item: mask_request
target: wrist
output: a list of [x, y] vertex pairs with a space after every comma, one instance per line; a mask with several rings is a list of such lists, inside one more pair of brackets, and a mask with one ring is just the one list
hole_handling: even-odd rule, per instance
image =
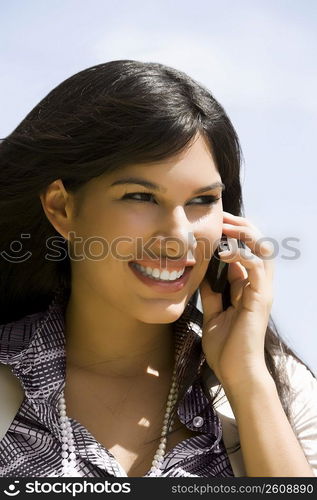
[[230, 404], [234, 410], [238, 411], [241, 406], [245, 406], [249, 402], [259, 398], [269, 398], [273, 396], [278, 396], [277, 389], [274, 380], [267, 369], [266, 371], [253, 374], [247, 374], [241, 379], [229, 384], [224, 382], [222, 385]]

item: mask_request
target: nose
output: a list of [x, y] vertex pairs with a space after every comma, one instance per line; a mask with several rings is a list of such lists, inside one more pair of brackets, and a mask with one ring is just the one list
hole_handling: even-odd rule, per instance
[[189, 222], [183, 207], [177, 207], [160, 218], [160, 229], [154, 233], [155, 242], [154, 245], [155, 251], [161, 255], [171, 259], [179, 259], [193, 256], [197, 244], [191, 223]]

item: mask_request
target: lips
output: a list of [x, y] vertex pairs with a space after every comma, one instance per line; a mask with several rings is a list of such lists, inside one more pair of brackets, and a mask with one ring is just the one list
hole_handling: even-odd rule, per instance
[[159, 268], [144, 267], [133, 261], [130, 265], [134, 267], [143, 274], [151, 278], [153, 278], [157, 280], [168, 281], [175, 281], [180, 278], [183, 274], [186, 268], [183, 268], [179, 271], [173, 270], [175, 271], [170, 272], [165, 269], [163, 270], [157, 269]]
[[[170, 281], [164, 281], [149, 277], [145, 275], [139, 270], [130, 262], [129, 267], [133, 273], [136, 278], [144, 284], [156, 291], [160, 292], [169, 293], [176, 292], [182, 290], [188, 281], [192, 270], [194, 266], [187, 266], [182, 276], [176, 280]], [[172, 269], [176, 270], [175, 268]], [[139, 261], [136, 262], [139, 263]]]
[[129, 263], [136, 263], [144, 267], [148, 267], [160, 269], [160, 271], [166, 270], [170, 272], [175, 271], [179, 271], [185, 268], [194, 266], [196, 262], [195, 261], [185, 260], [179, 261], [156, 259], [158, 260], [136, 260]]

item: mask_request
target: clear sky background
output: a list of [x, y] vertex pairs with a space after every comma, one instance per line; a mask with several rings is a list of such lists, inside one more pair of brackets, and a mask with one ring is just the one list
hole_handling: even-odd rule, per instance
[[317, 204], [316, 183], [317, 77], [317, 2], [313, 0], [190, 0], [121, 0], [117, 2], [110, 0], [0, 0], [0, 137], [6, 137], [24, 117], [52, 88], [71, 75], [90, 66], [111, 60], [130, 59], [163, 63], [184, 71], [209, 88], [227, 111], [239, 135], [245, 159], [242, 171], [242, 181], [246, 216], [257, 225], [265, 235], [276, 240], [277, 252], [275, 263], [273, 318], [282, 335], [296, 352], [317, 372], [316, 236]]

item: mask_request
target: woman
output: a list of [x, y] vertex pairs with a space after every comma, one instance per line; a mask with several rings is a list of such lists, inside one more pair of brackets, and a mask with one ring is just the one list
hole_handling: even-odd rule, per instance
[[[90, 68], [67, 79], [42, 100], [1, 145], [1, 315], [0, 360], [19, 378], [25, 393], [20, 409], [0, 443], [1, 476], [200, 476], [204, 477], [240, 475], [233, 470], [216, 403], [222, 390], [235, 420], [243, 462], [240, 476], [313, 476], [316, 469], [316, 409], [311, 398], [316, 396], [316, 379], [277, 335], [270, 317], [272, 301], [273, 257], [260, 232], [242, 213], [239, 140], [227, 115], [207, 89], [180, 71], [160, 64], [119, 59]], [[232, 244], [228, 255], [220, 255], [221, 260], [229, 264], [227, 286], [222, 294], [213, 291], [205, 277], [207, 266], [223, 234]], [[309, 400], [309, 408], [295, 425], [292, 402], [293, 380], [288, 378], [290, 369], [300, 375], [299, 396]], [[309, 443], [298, 433], [308, 424], [310, 434]], [[199, 290], [203, 313], [195, 305]], [[302, 373], [312, 388], [308, 396]], [[233, 244], [239, 239], [245, 244], [245, 249]]]

